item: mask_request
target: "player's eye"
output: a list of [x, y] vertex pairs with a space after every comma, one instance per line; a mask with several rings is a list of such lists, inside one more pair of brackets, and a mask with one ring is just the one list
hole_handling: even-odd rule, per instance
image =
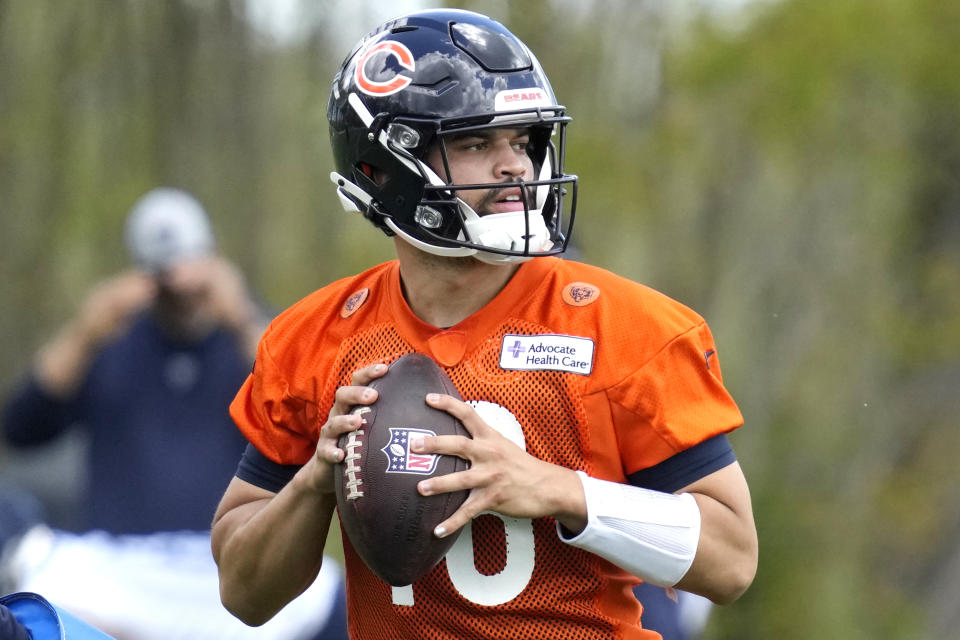
[[483, 150], [488, 146], [488, 142], [484, 139], [480, 138], [468, 138], [461, 141], [457, 148], [466, 151], [479, 151]]

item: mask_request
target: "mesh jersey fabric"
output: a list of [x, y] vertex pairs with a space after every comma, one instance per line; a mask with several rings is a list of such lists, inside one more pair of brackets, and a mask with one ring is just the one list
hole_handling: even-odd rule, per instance
[[[625, 482], [628, 475], [651, 466], [712, 436], [731, 431], [743, 424], [739, 410], [724, 387], [713, 338], [704, 320], [690, 309], [660, 293], [599, 268], [556, 258], [538, 258], [523, 264], [504, 289], [481, 310], [448, 330], [425, 325], [411, 312], [402, 295], [398, 262], [390, 261], [316, 291], [277, 317], [262, 338], [255, 367], [230, 408], [235, 422], [260, 453], [281, 464], [304, 464], [311, 456], [337, 387], [349, 383], [352, 372], [369, 364], [392, 361], [409, 352], [426, 353], [443, 366], [465, 400], [492, 403], [522, 426], [522, 440], [532, 456], [607, 480]], [[618, 638], [632, 640], [659, 637], [640, 628], [641, 607], [630, 592], [637, 579], [595, 555], [566, 545], [558, 539], [553, 518], [525, 520], [490, 515], [479, 516], [465, 529], [447, 557], [411, 587], [393, 588], [372, 575], [345, 539], [350, 637], [367, 640], [548, 637], [578, 640]], [[499, 366], [506, 336], [576, 336], [594, 342], [593, 360], [587, 375], [543, 367], [531, 370], [504, 370]], [[589, 293], [588, 299], [569, 295], [572, 286]]]

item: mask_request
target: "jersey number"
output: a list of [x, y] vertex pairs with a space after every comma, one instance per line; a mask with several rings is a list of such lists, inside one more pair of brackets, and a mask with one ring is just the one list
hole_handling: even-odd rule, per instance
[[[473, 555], [473, 539], [471, 523], [467, 524], [456, 542], [446, 556], [446, 566], [453, 586], [462, 597], [474, 603], [486, 606], [503, 604], [513, 599], [523, 591], [533, 574], [535, 557], [533, 527], [532, 520], [512, 517], [486, 512], [502, 520], [506, 542], [506, 560], [504, 568], [498, 574], [488, 575], [480, 573], [476, 568]], [[510, 411], [497, 404], [480, 401], [469, 402], [484, 420], [503, 435], [525, 450], [525, 440], [519, 423]], [[412, 585], [393, 587], [393, 604], [403, 606], [414, 606], [414, 598]]]

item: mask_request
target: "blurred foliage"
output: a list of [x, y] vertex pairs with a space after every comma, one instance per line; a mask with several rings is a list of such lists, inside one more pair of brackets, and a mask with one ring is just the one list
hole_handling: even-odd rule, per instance
[[700, 21], [668, 50], [664, 65], [664, 93], [651, 120], [636, 134], [643, 140], [634, 165], [642, 192], [635, 206], [645, 216], [632, 234], [613, 224], [604, 244], [618, 244], [617, 237], [642, 237], [643, 278], [683, 298], [706, 315], [718, 335], [727, 380], [744, 411], [748, 427], [734, 438], [754, 494], [762, 552], [758, 580], [742, 602], [717, 614], [713, 637], [808, 637], [824, 633], [836, 638], [951, 637], [957, 621], [958, 475], [955, 462], [960, 371], [960, 220], [957, 213], [960, 77], [945, 64], [960, 32], [960, 11], [936, 2], [850, 2], [766, 4], [743, 30], [730, 31], [711, 21]]
[[[932, 0], [798, 0], [756, 3], [735, 14], [703, 9], [706, 2], [506, 0], [454, 4], [492, 13], [531, 45], [574, 116], [567, 166], [582, 177], [576, 241], [583, 258], [653, 286], [701, 311], [715, 332], [728, 385], [741, 405], [747, 426], [731, 437], [752, 488], [761, 543], [760, 572], [751, 590], [735, 605], [714, 610], [708, 638], [946, 638], [960, 625], [960, 474], [954, 461], [960, 443], [960, 144], [960, 65], [955, 54], [960, 28], [960, 5]], [[67, 316], [94, 281], [127, 264], [120, 236], [127, 209], [140, 194], [161, 183], [193, 191], [211, 211], [225, 253], [243, 265], [253, 286], [270, 302], [283, 308], [316, 287], [391, 256], [390, 243], [361, 220], [341, 212], [330, 184], [324, 108], [330, 79], [343, 55], [341, 1], [311, 2], [307, 37], [278, 42], [251, 25], [240, 1], [78, 2], [0, 0], [0, 339], [0, 383], [8, 384], [28, 365], [32, 352]], [[361, 20], [373, 5], [360, 5]]]

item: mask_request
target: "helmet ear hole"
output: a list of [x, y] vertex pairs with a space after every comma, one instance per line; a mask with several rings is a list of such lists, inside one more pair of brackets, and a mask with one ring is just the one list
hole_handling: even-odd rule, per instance
[[354, 174], [354, 179], [356, 183], [369, 193], [373, 193], [376, 189], [378, 185], [374, 178], [375, 172], [371, 165], [363, 163], [357, 165], [357, 170]]
[[540, 126], [531, 127], [530, 134], [530, 140], [527, 147], [527, 152], [533, 162], [539, 173], [539, 168], [543, 166], [547, 158], [552, 132], [552, 127]]
[[389, 179], [389, 173], [366, 162], [360, 162], [357, 166], [358, 171], [365, 180], [363, 181], [371, 187], [378, 187], [384, 185]]

